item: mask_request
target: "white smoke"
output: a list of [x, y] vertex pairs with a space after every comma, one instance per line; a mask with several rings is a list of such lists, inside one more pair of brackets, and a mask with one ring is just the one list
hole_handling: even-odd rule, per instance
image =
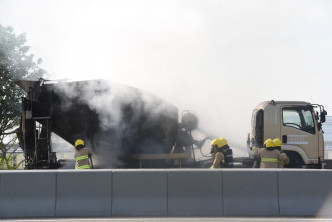
[[[54, 89], [55, 94], [59, 95], [60, 102], [55, 98], [53, 110], [59, 109], [64, 113], [58, 114], [57, 119], [54, 119], [53, 125], [57, 122], [55, 127], [66, 132], [67, 139], [74, 141], [80, 134], [83, 138], [88, 146], [92, 147], [95, 152], [95, 162], [105, 168], [106, 167], [114, 168], [121, 165], [120, 160], [124, 153], [130, 155], [136, 152], [151, 153], [170, 152], [171, 147], [174, 142], [177, 131], [178, 115], [175, 107], [148, 93], [135, 88], [119, 84], [112, 83], [105, 80], [95, 80], [93, 81], [88, 81], [66, 82], [58, 84]], [[64, 126], [59, 123], [59, 118], [69, 118], [67, 123], [73, 126]], [[90, 118], [96, 114], [96, 118]], [[85, 126], [91, 127], [92, 131]], [[76, 125], [81, 128], [78, 130]]]
[[[303, 100], [322, 104], [332, 108], [329, 96], [332, 90], [329, 85], [332, 54], [330, 24], [332, 20], [329, 1], [306, 1], [304, 5], [302, 0], [286, 1], [263, 1], [259, 0], [219, 1], [184, 0], [156, 1], [145, 0], [139, 1], [105, 1], [101, 0], [87, 1], [36, 1], [30, 2], [2, 1], [0, 9], [0, 19], [4, 25], [11, 25], [18, 31], [26, 31], [31, 50], [44, 60], [44, 68], [52, 74], [54, 78], [69, 78], [77, 80], [90, 79], [106, 79], [146, 90], [179, 108], [179, 114], [184, 110], [194, 110], [200, 119], [200, 130], [209, 135], [226, 138], [231, 147], [237, 147], [242, 151], [246, 152], [246, 136], [250, 129], [251, 110], [261, 101], [272, 100]], [[105, 117], [105, 123], [109, 124], [109, 120]]]

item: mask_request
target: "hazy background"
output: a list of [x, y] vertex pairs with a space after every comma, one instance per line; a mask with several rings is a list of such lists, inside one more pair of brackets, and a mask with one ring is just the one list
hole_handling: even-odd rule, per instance
[[258, 103], [267, 100], [302, 100], [325, 105], [328, 113], [332, 112], [331, 86], [332, 54], [332, 1], [316, 0], [223, 0], [214, 1], [208, 0], [86, 0], [0, 0], [0, 23], [5, 26], [12, 26], [17, 34], [26, 32], [30, 51], [44, 60], [42, 67], [48, 71], [53, 79], [63, 79], [78, 80], [102, 78], [143, 89], [156, 95], [178, 107], [180, 113], [184, 110], [194, 110], [200, 119], [200, 129], [214, 136], [227, 138], [231, 147], [246, 148], [246, 137], [250, 127], [251, 112]]

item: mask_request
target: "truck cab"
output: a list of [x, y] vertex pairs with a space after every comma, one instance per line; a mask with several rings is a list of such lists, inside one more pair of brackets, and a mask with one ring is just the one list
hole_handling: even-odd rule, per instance
[[260, 103], [253, 109], [251, 124], [251, 131], [248, 136], [248, 143], [250, 150], [254, 147], [262, 147], [265, 140], [269, 138], [273, 139], [278, 137], [282, 142], [282, 150], [286, 153], [290, 160], [290, 164], [284, 167], [291, 168], [321, 168], [324, 161], [324, 143], [322, 127], [322, 123], [325, 122], [325, 117], [327, 113], [322, 105], [315, 104], [311, 104], [307, 102], [295, 101], [272, 101], [274, 100]]

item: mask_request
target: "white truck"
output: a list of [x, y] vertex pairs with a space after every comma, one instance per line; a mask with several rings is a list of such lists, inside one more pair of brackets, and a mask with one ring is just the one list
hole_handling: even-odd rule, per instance
[[250, 149], [254, 147], [263, 147], [264, 140], [269, 139], [280, 138], [282, 142], [282, 150], [289, 156], [290, 164], [284, 167], [292, 168], [323, 168], [325, 164], [324, 157], [324, 143], [322, 125], [325, 121], [327, 113], [322, 105], [307, 103], [309, 102], [293, 101], [275, 101], [271, 100], [258, 104], [253, 111], [251, 123], [251, 131], [248, 135], [248, 140], [247, 142]]

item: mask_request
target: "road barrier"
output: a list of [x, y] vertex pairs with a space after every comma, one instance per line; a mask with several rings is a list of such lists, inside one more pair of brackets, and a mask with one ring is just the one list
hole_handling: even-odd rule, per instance
[[224, 215], [231, 216], [275, 216], [279, 215], [278, 202], [278, 173], [276, 169], [264, 170], [257, 169], [255, 170], [238, 170], [234, 169], [234, 170], [223, 171], [223, 191]]
[[296, 216], [298, 215], [305, 216], [332, 217], [332, 211], [331, 205], [332, 199], [332, 170], [287, 170], [287, 171], [278, 171], [279, 181], [279, 196], [280, 214], [284, 216]]
[[207, 217], [251, 216], [282, 217], [296, 216], [317, 217], [332, 217], [332, 170], [288, 169], [181, 169], [127, 169], [125, 170], [42, 170], [20, 171], [0, 171], [0, 218], [40, 218], [67, 217], [126, 217], [145, 216], [172, 217], [176, 216]]
[[110, 210], [112, 207], [112, 197], [111, 193], [112, 183], [112, 175], [111, 171], [71, 171], [65, 171], [57, 172], [56, 193], [56, 200], [54, 212], [55, 212], [53, 216], [60, 217], [88, 217], [111, 216]]
[[56, 176], [57, 172], [53, 171], [46, 172], [44, 171], [37, 172], [39, 171], [0, 171], [0, 215], [2, 218], [11, 217], [54, 217], [54, 212], [56, 200]]

